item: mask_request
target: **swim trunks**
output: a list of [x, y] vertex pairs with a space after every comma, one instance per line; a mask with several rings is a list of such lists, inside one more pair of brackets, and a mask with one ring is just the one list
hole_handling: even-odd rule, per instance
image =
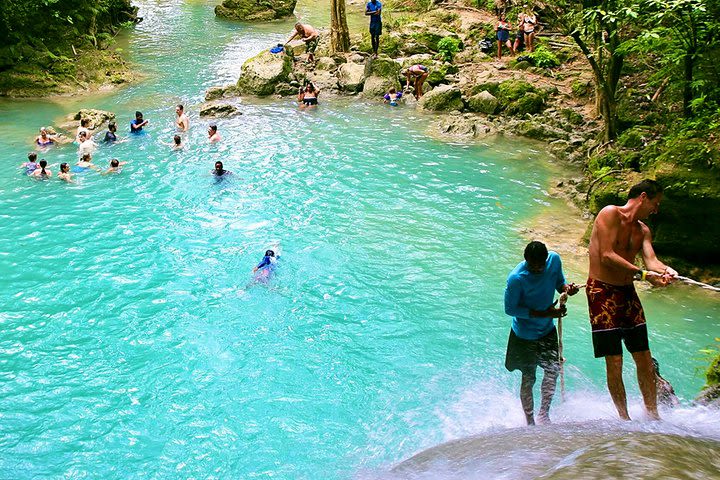
[[304, 98], [303, 101], [304, 105], [309, 106], [314, 105], [318, 105], [318, 103], [317, 98], [313, 97], [311, 98]]
[[588, 299], [590, 322], [591, 323], [594, 354], [596, 358], [612, 355], [622, 355], [622, 340], [630, 353], [649, 350], [646, 321], [641, 303], [633, 285], [617, 286], [589, 278], [587, 282], [586, 293]]
[[559, 371], [560, 364], [558, 350], [558, 340], [557, 331], [554, 326], [549, 333], [537, 340], [528, 340], [518, 337], [511, 328], [507, 347], [505, 365], [508, 371], [519, 370], [524, 373], [534, 373], [537, 365], [546, 370], [554, 370]]
[[309, 53], [314, 53], [318, 45], [319, 39], [320, 38], [315, 38], [307, 41], [306, 44], [306, 52]]

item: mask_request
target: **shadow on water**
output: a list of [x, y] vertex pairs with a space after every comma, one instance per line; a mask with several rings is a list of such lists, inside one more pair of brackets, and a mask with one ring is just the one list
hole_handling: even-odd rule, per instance
[[456, 440], [425, 450], [400, 463], [388, 473], [371, 477], [390, 480], [411, 479], [595, 479], [618, 478], [718, 478], [720, 471], [719, 441], [715, 439], [697, 438], [693, 432], [662, 423], [635, 423], [598, 422], [566, 424], [531, 428], [519, 428]]

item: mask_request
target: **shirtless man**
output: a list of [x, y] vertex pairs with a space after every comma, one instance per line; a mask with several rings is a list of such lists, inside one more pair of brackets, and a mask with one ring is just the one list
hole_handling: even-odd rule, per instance
[[212, 143], [216, 143], [220, 141], [221, 137], [219, 133], [218, 134], [217, 125], [215, 124], [210, 124], [208, 128], [208, 134], [209, 142]]
[[[605, 357], [608, 389], [620, 417], [625, 420], [630, 420], [622, 375], [623, 361], [622, 340], [636, 363], [638, 381], [648, 415], [654, 419], [658, 419], [655, 373], [649, 348], [647, 329], [643, 308], [633, 286], [633, 280], [646, 280], [656, 286], [666, 286], [678, 273], [660, 261], [654, 252], [650, 230], [642, 221], [657, 212], [662, 198], [662, 187], [654, 180], [645, 180], [630, 188], [627, 203], [623, 206], [607, 206], [598, 213], [592, 231], [589, 249], [590, 264], [586, 292], [588, 300], [595, 358]], [[636, 266], [634, 262], [640, 252], [647, 272]]]
[[306, 45], [306, 51], [308, 54], [308, 61], [312, 63], [314, 60], [314, 52], [317, 47], [319, 39], [319, 33], [311, 26], [306, 24], [296, 23], [295, 26], [295, 33], [289, 38], [285, 44], [286, 45], [295, 38], [299, 36]]
[[187, 131], [189, 128], [189, 120], [187, 116], [184, 112], [184, 105], [178, 104], [175, 111], [177, 116], [176, 121], [176, 125], [178, 129], [183, 132]]

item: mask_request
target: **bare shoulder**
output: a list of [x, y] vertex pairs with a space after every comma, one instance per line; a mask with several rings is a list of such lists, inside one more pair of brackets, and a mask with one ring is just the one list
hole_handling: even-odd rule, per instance
[[610, 221], [610, 222], [618, 220], [620, 217], [620, 211], [618, 206], [613, 205], [609, 205], [602, 208], [597, 215], [596, 219], [606, 222]]

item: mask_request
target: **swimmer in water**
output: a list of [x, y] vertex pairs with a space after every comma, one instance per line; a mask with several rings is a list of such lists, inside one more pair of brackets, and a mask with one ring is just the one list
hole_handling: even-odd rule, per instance
[[28, 156], [28, 161], [21, 164], [21, 168], [25, 168], [25, 175], [32, 175], [34, 171], [38, 168], [37, 158], [37, 154], [33, 152], [29, 152], [27, 158]]
[[175, 122], [177, 129], [183, 132], [187, 131], [189, 128], [189, 120], [187, 116], [184, 112], [184, 107], [181, 103], [176, 106], [176, 114], [177, 118], [176, 118]]
[[77, 163], [71, 170], [75, 173], [79, 173], [87, 171], [91, 169], [96, 170], [100, 169], [92, 162], [92, 155], [89, 153], [85, 153]]
[[87, 118], [82, 118], [80, 121], [80, 125], [77, 130], [75, 142], [77, 143], [81, 143], [80, 134], [84, 131], [88, 138], [90, 137], [90, 132], [89, 128], [90, 120]]
[[208, 128], [208, 134], [209, 142], [211, 143], [215, 143], [221, 141], [221, 137], [217, 130], [217, 125], [215, 124], [210, 124]]
[[220, 161], [216, 161], [215, 164], [215, 168], [210, 172], [213, 176], [220, 177], [224, 177], [232, 174], [232, 172], [224, 169], [223, 163]]
[[392, 106], [397, 106], [398, 104], [397, 100], [401, 98], [402, 96], [402, 92], [397, 92], [395, 88], [390, 88], [388, 92], [388, 93], [385, 94], [384, 99], [384, 103], [388, 103]]
[[173, 141], [174, 142], [169, 145], [175, 150], [179, 150], [183, 148], [184, 146], [182, 143], [182, 139], [180, 135], [176, 135], [173, 137]]
[[33, 171], [32, 176], [36, 178], [45, 179], [49, 178], [52, 174], [51, 170], [47, 168], [47, 162], [45, 159], [41, 159], [39, 163], [39, 167]]
[[108, 144], [112, 144], [118, 142], [118, 138], [116, 134], [117, 126], [115, 121], [108, 122], [108, 130], [105, 134], [104, 143]]
[[112, 174], [117, 174], [121, 173], [122, 169], [122, 165], [123, 166], [128, 162], [121, 162], [117, 159], [115, 158], [110, 161], [110, 166], [107, 171], [102, 172], [103, 175]]
[[72, 179], [72, 175], [70, 171], [70, 166], [66, 163], [62, 163], [60, 166], [60, 171], [57, 176], [58, 176], [58, 178], [68, 183], [74, 183], [74, 180]]
[[46, 147], [51, 145], [55, 143], [55, 139], [51, 136], [49, 134], [46, 127], [40, 127], [40, 134], [36, 138], [36, 144], [41, 147]]
[[90, 138], [88, 132], [83, 131], [78, 134], [80, 142], [78, 153], [80, 159], [86, 154], [90, 154], [94, 153], [97, 146], [94, 141]]
[[144, 119], [142, 112], [136, 110], [135, 115], [135, 119], [130, 122], [130, 132], [134, 134], [139, 134], [143, 132], [143, 128], [148, 125], [149, 121]]

